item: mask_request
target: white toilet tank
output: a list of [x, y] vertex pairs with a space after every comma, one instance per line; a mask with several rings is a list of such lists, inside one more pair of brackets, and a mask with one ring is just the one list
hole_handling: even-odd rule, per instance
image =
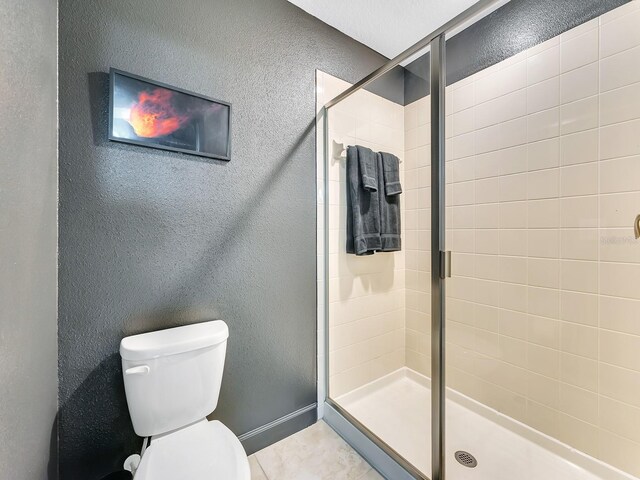
[[142, 437], [154, 436], [183, 427], [202, 419], [214, 411], [217, 405], [223, 373], [227, 340], [229, 334], [227, 325], [221, 319], [127, 337], [121, 341], [120, 350], [127, 401], [135, 432]]

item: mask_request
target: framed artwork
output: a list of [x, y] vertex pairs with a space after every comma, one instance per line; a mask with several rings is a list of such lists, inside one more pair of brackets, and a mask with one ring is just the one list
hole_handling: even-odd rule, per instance
[[230, 160], [231, 148], [231, 104], [125, 72], [111, 68], [110, 76], [109, 140], [223, 160]]

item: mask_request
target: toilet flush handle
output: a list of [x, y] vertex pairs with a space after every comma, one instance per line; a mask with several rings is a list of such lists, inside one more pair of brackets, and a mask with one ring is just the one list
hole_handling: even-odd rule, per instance
[[145, 375], [149, 373], [151, 368], [147, 365], [141, 365], [143, 366], [138, 366], [130, 368], [125, 371], [125, 375], [129, 376], [130, 375]]

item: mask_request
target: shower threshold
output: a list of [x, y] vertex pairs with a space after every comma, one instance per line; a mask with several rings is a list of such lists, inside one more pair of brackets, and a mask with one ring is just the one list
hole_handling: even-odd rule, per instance
[[[446, 469], [448, 478], [458, 480], [631, 480], [636, 478], [610, 466], [455, 391], [448, 389], [447, 394]], [[430, 379], [408, 368], [405, 367], [335, 399], [338, 404], [422, 472], [429, 475], [431, 470], [430, 447]], [[472, 468], [456, 459], [456, 451], [471, 454], [478, 463]]]

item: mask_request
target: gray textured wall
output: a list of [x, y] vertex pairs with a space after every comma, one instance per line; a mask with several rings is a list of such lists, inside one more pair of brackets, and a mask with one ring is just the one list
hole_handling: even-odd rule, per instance
[[[452, 84], [562, 33], [622, 5], [631, 0], [511, 0], [511, 1], [448, 40], [446, 47], [447, 84]], [[429, 94], [429, 52], [406, 66], [404, 97], [405, 105], [413, 102]]]
[[[383, 63], [385, 59], [282, 0], [109, 0], [60, 0], [60, 234], [59, 309], [61, 478], [94, 480], [121, 466], [125, 456], [141, 446], [131, 427], [122, 384], [118, 345], [122, 336], [202, 320], [224, 318], [230, 329], [226, 371], [217, 416], [239, 435], [316, 401], [316, 203], [314, 120], [316, 67], [354, 82]], [[111, 66], [234, 103], [232, 160], [228, 163], [106, 141], [107, 71]]]
[[56, 0], [0, 0], [0, 367], [0, 478], [15, 480], [38, 480], [55, 478], [56, 469], [54, 420], [57, 408], [56, 274], [57, 256], [57, 168], [56, 145], [57, 113], [56, 108]]

